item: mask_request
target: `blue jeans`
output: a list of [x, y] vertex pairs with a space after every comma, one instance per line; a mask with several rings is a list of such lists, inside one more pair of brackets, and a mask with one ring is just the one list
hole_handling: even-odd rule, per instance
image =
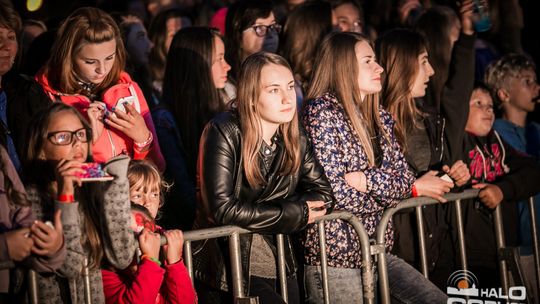
[[[386, 254], [389, 281], [389, 285], [392, 303], [412, 303], [416, 304], [425, 303], [427, 304], [446, 303], [448, 298], [446, 294], [429, 281], [424, 278], [418, 271], [401, 259], [391, 254]], [[328, 274], [330, 297], [330, 303], [363, 303], [362, 285], [360, 269], [353, 269], [328, 267]], [[324, 303], [322, 285], [322, 278], [320, 266], [305, 266], [304, 280], [306, 293], [306, 299], [307, 303]]]

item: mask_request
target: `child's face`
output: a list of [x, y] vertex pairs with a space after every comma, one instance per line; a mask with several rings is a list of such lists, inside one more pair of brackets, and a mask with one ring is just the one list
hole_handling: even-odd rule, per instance
[[82, 81], [96, 84], [100, 84], [110, 72], [114, 65], [116, 57], [116, 40], [111, 40], [100, 43], [89, 43], [83, 46], [75, 56], [75, 70]]
[[86, 130], [78, 117], [74, 113], [67, 111], [62, 111], [52, 116], [47, 130], [47, 140], [45, 140], [40, 156], [40, 158], [47, 160], [62, 160], [60, 159], [75, 160], [81, 162], [86, 161], [88, 153], [88, 135]]
[[470, 99], [469, 106], [469, 113], [467, 123], [465, 129], [466, 131], [474, 134], [477, 136], [486, 136], [492, 128], [494, 120], [493, 103], [491, 96], [487, 92], [482, 89], [475, 89], [472, 94]]
[[130, 187], [130, 198], [133, 203], [137, 204], [142, 205], [147, 208], [150, 212], [153, 218], [155, 218], [157, 214], [159, 208], [160, 200], [160, 194], [159, 190], [154, 187], [146, 187], [143, 185], [137, 184]]
[[533, 112], [537, 99], [540, 94], [540, 86], [538, 85], [535, 72], [531, 69], [527, 69], [522, 71], [517, 77], [511, 77], [509, 83], [507, 90], [508, 95], [510, 103], [509, 105], [518, 109], [519, 110], [527, 112]]

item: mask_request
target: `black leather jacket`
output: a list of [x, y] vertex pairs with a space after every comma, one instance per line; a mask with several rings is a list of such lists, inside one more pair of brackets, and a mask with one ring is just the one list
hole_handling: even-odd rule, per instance
[[[315, 200], [334, 201], [331, 187], [325, 176], [323, 169], [314, 156], [312, 148], [306, 136], [301, 131], [300, 144], [301, 166], [296, 174], [283, 176], [279, 174], [285, 151], [282, 135], [276, 134], [273, 139], [277, 147], [272, 151], [263, 145], [260, 153], [261, 171], [267, 182], [266, 186], [255, 188], [249, 186], [242, 170], [241, 134], [237, 112], [226, 112], [218, 115], [207, 125], [202, 135], [199, 156], [199, 182], [201, 198], [197, 210], [195, 229], [223, 225], [236, 225], [262, 235], [276, 255], [276, 247], [273, 234], [291, 234], [305, 229], [308, 219], [308, 208], [305, 202]], [[195, 276], [200, 280], [216, 288], [227, 290], [227, 278], [225, 274], [225, 263], [228, 263], [228, 252], [222, 239], [217, 242], [208, 241], [203, 244], [195, 244], [194, 256]], [[243, 277], [245, 290], [249, 291], [247, 279], [249, 275], [249, 263], [252, 235], [242, 235], [240, 239]], [[286, 266], [288, 275], [296, 273], [296, 265], [290, 239], [286, 236]]]

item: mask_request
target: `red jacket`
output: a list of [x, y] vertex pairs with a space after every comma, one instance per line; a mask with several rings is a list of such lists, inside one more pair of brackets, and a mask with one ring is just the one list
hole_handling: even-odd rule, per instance
[[[134, 149], [133, 140], [120, 131], [106, 125], [102, 134], [92, 146], [92, 153], [94, 161], [102, 163], [119, 154], [126, 154], [135, 159], [141, 159], [146, 158], [147, 154], [161, 172], [165, 170], [165, 161], [161, 153], [156, 132], [147, 103], [141, 90], [137, 84], [133, 81], [127, 73], [122, 72], [118, 83], [105, 91], [101, 97], [101, 101], [105, 103], [109, 111], [120, 103], [124, 102], [124, 98], [130, 98], [133, 102], [133, 106], [140, 112], [144, 119], [148, 128], [153, 133], [153, 144], [148, 153], [137, 153]], [[41, 72], [36, 76], [37, 82], [41, 85], [48, 96], [54, 101], [61, 101], [76, 108], [87, 118], [86, 112], [91, 102], [86, 96], [78, 94], [65, 94], [57, 91], [50, 86], [46, 75]]]
[[174, 304], [178, 303], [183, 304], [192, 304], [197, 302], [197, 297], [186, 269], [184, 265], [181, 261], [171, 265], [165, 265], [164, 269], [154, 262], [144, 258], [139, 265], [137, 272], [133, 275], [124, 275], [114, 272], [108, 270], [102, 269], [103, 288], [105, 293], [106, 303], [153, 304]]

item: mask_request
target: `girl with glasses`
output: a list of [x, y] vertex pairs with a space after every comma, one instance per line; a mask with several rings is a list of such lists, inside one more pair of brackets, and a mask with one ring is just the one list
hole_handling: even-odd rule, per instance
[[230, 72], [233, 79], [237, 78], [240, 66], [245, 58], [254, 53], [261, 51], [276, 53], [279, 45], [279, 34], [281, 31], [281, 26], [276, 21], [273, 5], [271, 1], [246, 0], [242, 0], [232, 4], [227, 11], [225, 37], [226, 59], [232, 67]]
[[29, 140], [25, 160], [26, 169], [33, 174], [27, 175], [27, 192], [36, 216], [45, 220], [51, 220], [54, 210], [61, 210], [64, 238], [67, 254], [65, 261], [56, 274], [45, 276], [38, 275], [38, 286], [40, 302], [63, 303], [84, 303], [84, 267], [88, 267], [92, 302], [103, 303], [104, 299], [100, 267], [107, 265], [122, 269], [130, 264], [135, 248], [133, 234], [129, 226], [131, 219], [129, 210], [129, 184], [126, 175], [129, 159], [125, 154], [112, 159], [102, 169], [115, 179], [108, 182], [82, 182], [81, 177], [83, 163], [92, 161], [91, 150], [91, 130], [89, 125], [76, 109], [61, 103], [56, 103], [35, 116], [29, 128]]
[[[252, 235], [243, 235], [240, 241], [244, 289], [252, 297], [259, 296], [259, 303], [285, 303], [277, 291], [276, 243], [273, 234], [285, 233], [285, 256], [288, 281], [289, 303], [300, 303], [300, 298], [296, 278], [297, 266], [289, 235], [300, 231], [326, 213], [325, 201], [330, 209], [334, 202], [331, 190], [322, 168], [314, 158], [313, 151], [298, 123], [293, 75], [288, 63], [280, 56], [265, 52], [250, 55], [244, 62], [239, 77], [238, 96], [235, 109], [218, 115], [208, 123], [201, 138], [198, 172], [200, 176], [201, 202], [198, 206], [198, 216], [194, 226], [199, 228], [223, 225], [234, 225], [253, 231]], [[222, 252], [226, 252], [226, 247], [215, 247], [216, 243], [208, 242], [195, 257], [198, 268], [195, 273], [203, 283], [217, 289], [226, 290], [227, 286], [225, 262]], [[207, 294], [200, 292], [201, 302]]]
[[126, 154], [135, 159], [148, 159], [154, 162], [160, 170], [164, 170], [165, 164], [161, 153], [148, 105], [140, 88], [123, 69], [125, 68], [126, 53], [118, 27], [113, 19], [106, 13], [96, 8], [85, 7], [77, 10], [67, 17], [59, 31], [58, 36], [51, 52], [52, 56], [45, 67], [36, 77], [52, 100], [72, 105], [87, 117], [92, 127], [92, 143], [94, 160], [102, 163], [117, 155]]

